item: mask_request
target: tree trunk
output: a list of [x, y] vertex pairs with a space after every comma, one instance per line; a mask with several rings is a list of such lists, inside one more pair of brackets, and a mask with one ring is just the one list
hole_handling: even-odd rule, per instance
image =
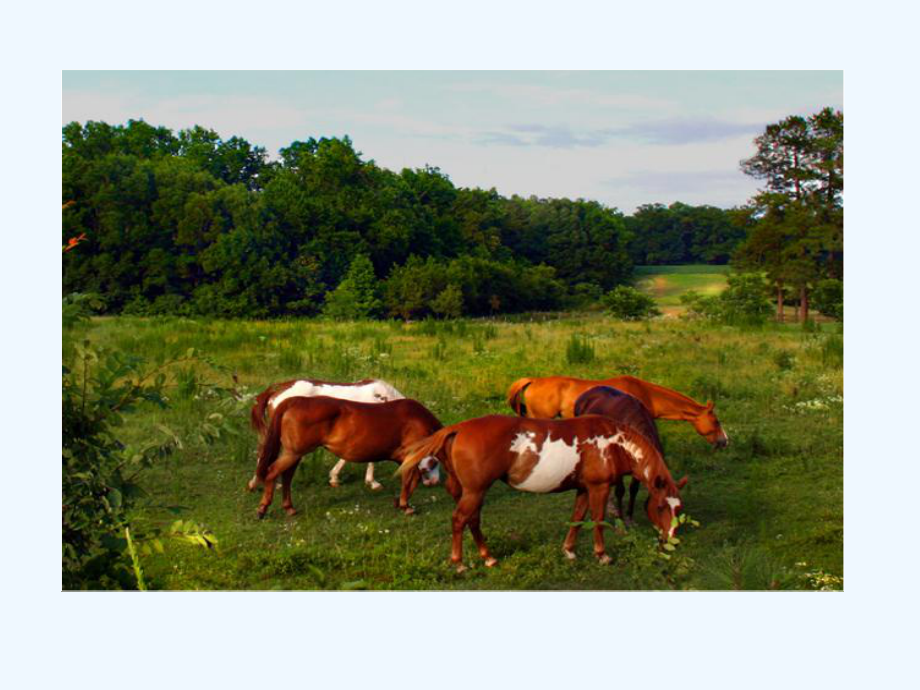
[[776, 318], [778, 322], [784, 322], [784, 302], [783, 287], [782, 283], [777, 283], [777, 311]]
[[800, 290], [800, 299], [802, 319], [803, 325], [808, 319], [808, 310], [809, 312], [808, 297], [807, 286], [803, 285]]

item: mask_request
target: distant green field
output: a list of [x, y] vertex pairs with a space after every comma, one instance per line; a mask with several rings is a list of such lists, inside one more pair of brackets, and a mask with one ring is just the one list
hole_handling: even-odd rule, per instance
[[727, 285], [726, 277], [730, 270], [729, 266], [697, 265], [678, 265], [676, 266], [640, 266], [635, 268], [638, 277], [637, 286], [655, 298], [657, 305], [667, 311], [677, 311], [681, 305], [680, 296], [691, 290], [707, 295], [719, 294]]

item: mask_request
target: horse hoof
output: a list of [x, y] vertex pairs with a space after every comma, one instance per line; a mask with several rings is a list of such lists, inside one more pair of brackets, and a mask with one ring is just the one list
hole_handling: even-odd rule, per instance
[[285, 508], [285, 510], [288, 516], [294, 516], [298, 514], [298, 512], [295, 508], [291, 507], [289, 508]]
[[257, 516], [259, 520], [263, 520], [265, 516], [267, 511], [261, 510], [257, 510]]
[[612, 562], [612, 558], [605, 553], [597, 556], [598, 562], [602, 565], [607, 565]]
[[383, 485], [378, 482], [374, 481], [372, 482], [365, 482], [369, 489], [373, 491], [377, 491], [382, 489]]
[[464, 572], [468, 569], [464, 564], [460, 563], [456, 565], [456, 574], [460, 574]]
[[330, 480], [328, 485], [332, 488], [339, 488], [340, 486], [339, 482], [337, 481]]
[[491, 568], [497, 565], [498, 562], [496, 558], [492, 557], [487, 557], [484, 562], [485, 566]]
[[416, 511], [412, 506], [407, 506], [398, 508], [405, 514], [403, 515], [409, 516], [413, 515], [417, 512]]
[[570, 560], [574, 560], [576, 559], [576, 555], [574, 551], [567, 549], [563, 549], [564, 554], [567, 559]]

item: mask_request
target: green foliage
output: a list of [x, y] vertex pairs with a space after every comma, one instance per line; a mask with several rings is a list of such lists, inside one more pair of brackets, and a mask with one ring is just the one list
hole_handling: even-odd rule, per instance
[[732, 213], [712, 206], [691, 206], [677, 202], [668, 207], [661, 204], [651, 204], [640, 206], [634, 214], [626, 218], [626, 226], [630, 233], [629, 252], [635, 263], [652, 265], [669, 264], [725, 264], [735, 249], [746, 237], [745, 229], [737, 224]]
[[444, 318], [458, 318], [462, 315], [463, 309], [463, 296], [460, 288], [453, 284], [449, 284], [430, 304], [432, 312]]
[[[138, 441], [126, 443], [119, 438], [118, 429], [124, 425], [128, 414], [145, 406], [167, 407], [167, 370], [203, 360], [194, 348], [151, 366], [141, 357], [95, 346], [86, 338], [65, 348], [62, 382], [62, 582], [65, 589], [133, 588], [145, 586], [136, 548], [129, 529], [130, 513], [142, 493], [137, 480], [141, 473], [184, 446], [177, 433], [162, 423], [153, 424], [151, 434]], [[85, 322], [93, 299], [77, 295], [63, 299], [65, 344], [73, 340], [75, 326]], [[196, 440], [211, 441], [230, 429], [225, 415], [214, 411], [201, 423]], [[214, 388], [209, 391], [217, 396], [219, 389]], [[187, 390], [189, 377], [183, 379]]]
[[[70, 123], [63, 128], [63, 199], [74, 202], [64, 215], [64, 242], [82, 232], [87, 236], [64, 267], [64, 290], [102, 294], [107, 312], [140, 315], [205, 315], [231, 317], [312, 316], [324, 311], [338, 320], [384, 315], [375, 300], [363, 301], [366, 291], [349, 272], [361, 255], [371, 262], [374, 274], [388, 277], [385, 287], [374, 279], [390, 313], [408, 320], [432, 313], [431, 304], [451, 283], [461, 290], [466, 314], [485, 315], [557, 308], [575, 284], [584, 283], [607, 289], [630, 279], [631, 265], [626, 249], [626, 229], [621, 213], [585, 200], [502, 197], [493, 190], [457, 188], [443, 172], [432, 167], [395, 173], [363, 159], [348, 137], [299, 140], [282, 149], [280, 162], [268, 162], [264, 150], [236, 136], [223, 141], [214, 131], [198, 127], [176, 133], [131, 120], [126, 126]], [[418, 277], [434, 272], [437, 279], [428, 283]], [[370, 276], [362, 258], [360, 276]]]
[[817, 282], [811, 296], [811, 303], [821, 314], [835, 319], [839, 321], [843, 321], [843, 282], [837, 279], [829, 278]]
[[603, 296], [602, 302], [606, 310], [617, 318], [627, 320], [639, 320], [661, 315], [660, 311], [656, 306], [653, 298], [633, 287], [622, 285], [615, 288]]
[[738, 274], [728, 276], [728, 287], [717, 296], [704, 296], [692, 291], [681, 296], [681, 301], [687, 308], [687, 315], [691, 318], [702, 318], [715, 322], [736, 325], [756, 325], [764, 323], [773, 311], [767, 298], [767, 287], [762, 277], [757, 274]]
[[595, 361], [596, 355], [594, 346], [585, 335], [572, 334], [567, 344], [566, 353], [566, 362], [569, 364], [586, 364]]
[[345, 277], [335, 290], [327, 294], [326, 301], [323, 312], [326, 316], [337, 319], [348, 320], [376, 317], [380, 315], [382, 308], [382, 303], [378, 295], [378, 286], [373, 266], [368, 257], [358, 254], [353, 260]]

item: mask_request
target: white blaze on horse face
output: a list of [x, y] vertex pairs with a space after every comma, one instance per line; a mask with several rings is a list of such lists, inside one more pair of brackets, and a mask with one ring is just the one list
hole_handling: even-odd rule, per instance
[[[676, 511], [681, 505], [681, 500], [676, 497], [670, 496], [665, 499], [671, 509], [672, 517], [676, 517]], [[673, 537], [676, 526], [672, 524], [669, 529], [668, 536], [669, 538]]]
[[421, 473], [422, 481], [424, 485], [429, 486], [435, 485], [439, 483], [439, 469], [440, 465], [438, 459], [433, 456], [428, 456], [419, 463], [419, 469]]
[[[527, 477], [520, 483], [512, 486], [519, 490], [538, 493], [544, 493], [552, 491], [558, 488], [566, 478], [574, 472], [580, 460], [580, 456], [577, 448], [578, 440], [572, 445], [567, 444], [563, 439], [553, 440], [547, 437], [544, 441], [538, 453], [538, 460]], [[512, 445], [510, 450], [521, 453], [515, 450], [515, 445], [522, 445], [523, 450], [537, 451], [533, 442], [533, 433], [524, 444], [520, 444], [520, 439], [525, 434], [519, 434]]]

